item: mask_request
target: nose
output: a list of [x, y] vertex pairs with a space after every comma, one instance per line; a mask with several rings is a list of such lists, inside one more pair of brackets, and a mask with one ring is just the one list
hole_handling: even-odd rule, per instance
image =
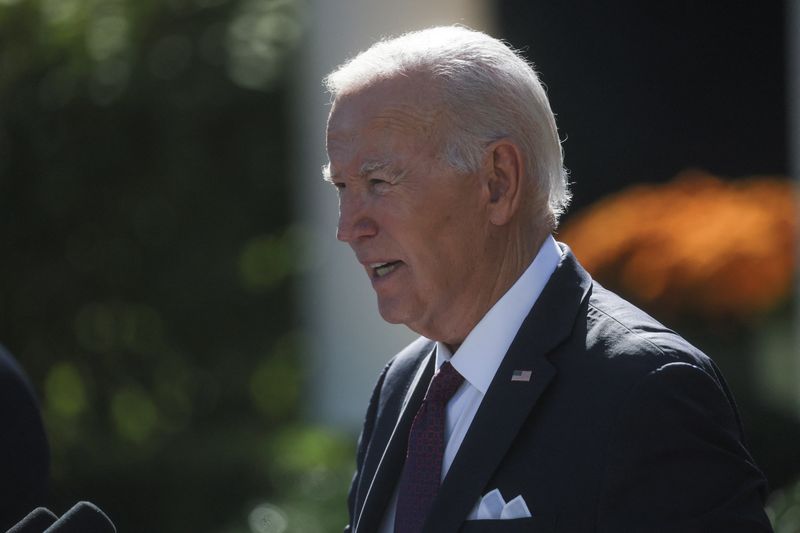
[[337, 229], [337, 240], [351, 244], [359, 240], [373, 236], [377, 233], [377, 224], [375, 220], [371, 215], [368, 208], [363, 200], [345, 192], [340, 195], [339, 210], [339, 217]]

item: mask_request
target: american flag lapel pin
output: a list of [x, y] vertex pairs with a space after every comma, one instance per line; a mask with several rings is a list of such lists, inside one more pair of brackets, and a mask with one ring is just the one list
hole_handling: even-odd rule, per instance
[[514, 382], [530, 382], [532, 375], [532, 370], [514, 370], [512, 374], [511, 381]]

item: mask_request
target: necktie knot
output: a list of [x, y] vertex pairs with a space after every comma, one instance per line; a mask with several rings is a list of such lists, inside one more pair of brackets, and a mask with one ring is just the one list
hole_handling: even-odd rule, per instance
[[443, 363], [432, 380], [425, 397], [425, 401], [437, 402], [442, 404], [446, 404], [464, 381], [463, 376], [448, 362]]

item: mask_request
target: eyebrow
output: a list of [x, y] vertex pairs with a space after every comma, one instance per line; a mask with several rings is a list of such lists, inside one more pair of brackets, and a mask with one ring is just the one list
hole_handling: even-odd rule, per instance
[[363, 178], [371, 174], [385, 169], [391, 166], [390, 161], [386, 160], [380, 161], [369, 161], [364, 163], [361, 167], [359, 172], [359, 176]]
[[[360, 178], [365, 178], [371, 174], [392, 167], [392, 162], [389, 160], [377, 160], [373, 161], [368, 161], [362, 164], [358, 174]], [[324, 165], [323, 165], [321, 170], [324, 181], [332, 183], [337, 176], [331, 173], [331, 167], [330, 162]], [[398, 177], [404, 173], [393, 169], [392, 173], [393, 177]]]

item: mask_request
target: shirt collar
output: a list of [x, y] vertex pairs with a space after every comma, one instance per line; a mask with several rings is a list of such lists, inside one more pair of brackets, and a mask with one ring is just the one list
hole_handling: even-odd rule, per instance
[[437, 369], [446, 361], [450, 361], [454, 368], [474, 387], [485, 395], [497, 370], [521, 325], [535, 303], [560, 260], [562, 251], [552, 236], [548, 235], [531, 264], [505, 294], [499, 299], [467, 336], [454, 355], [441, 341], [436, 343], [436, 361]]

